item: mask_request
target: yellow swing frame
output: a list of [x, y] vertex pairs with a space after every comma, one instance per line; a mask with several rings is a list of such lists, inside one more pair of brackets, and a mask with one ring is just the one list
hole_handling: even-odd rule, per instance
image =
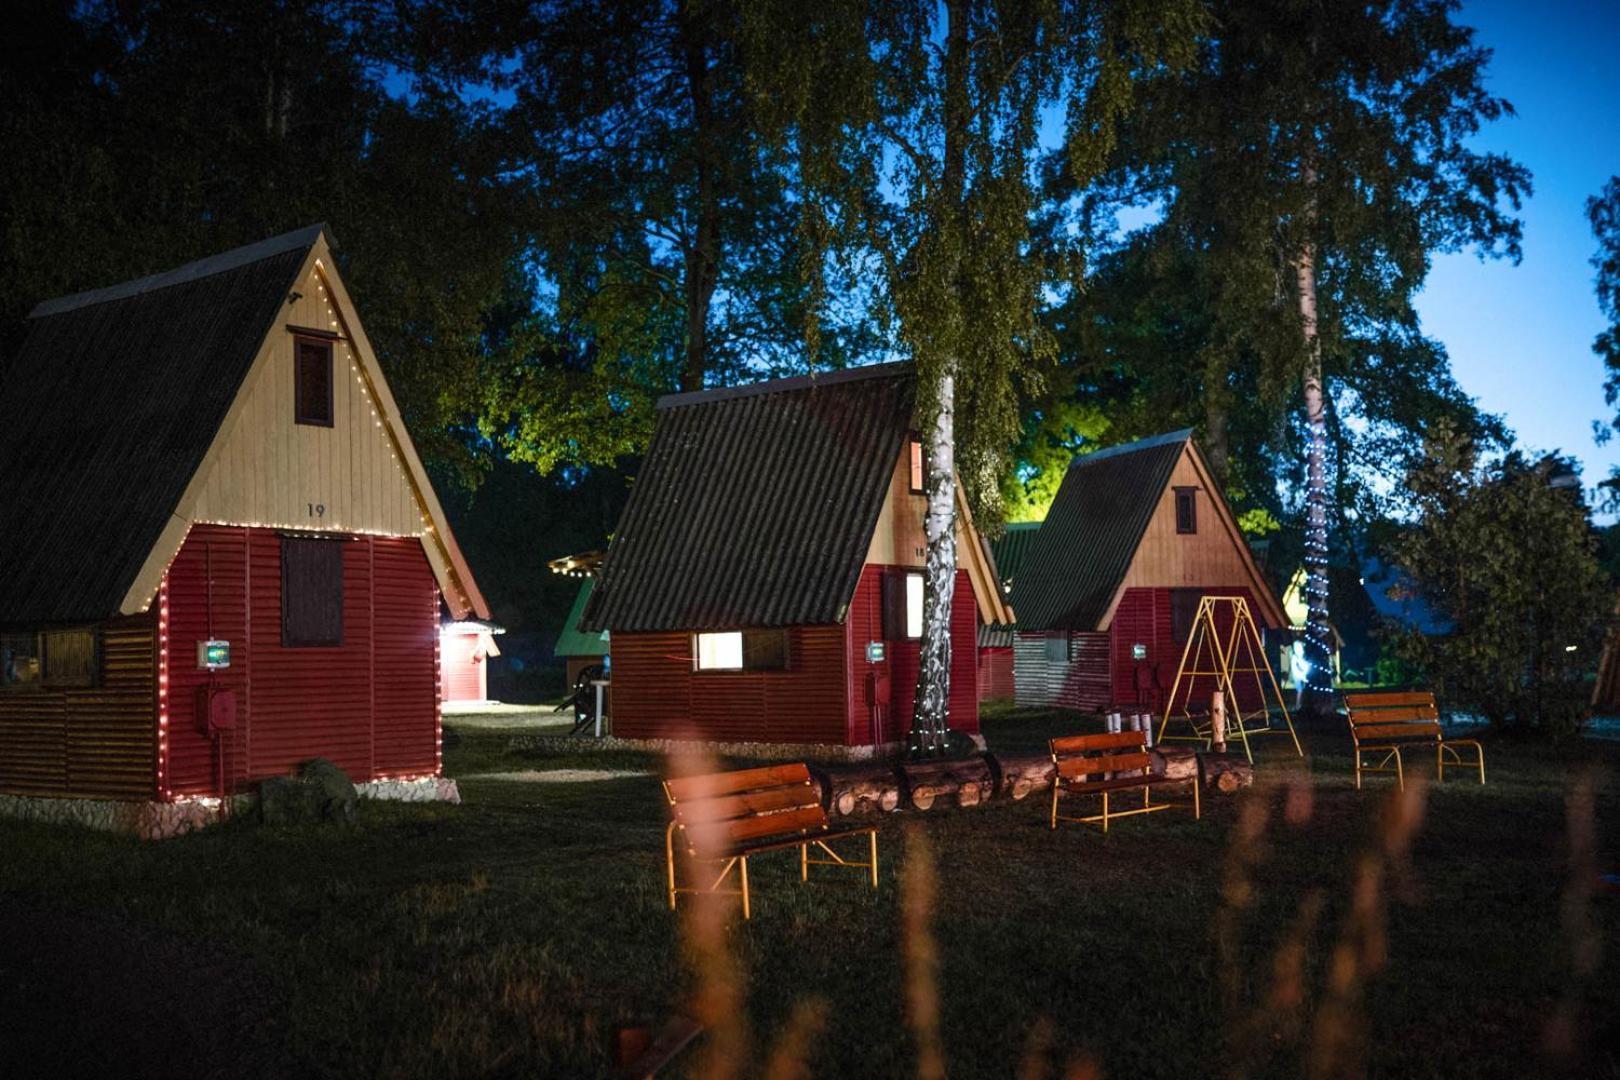
[[[1253, 762], [1250, 736], [1288, 733], [1299, 756], [1304, 754], [1274, 672], [1267, 662], [1259, 632], [1245, 597], [1205, 595], [1201, 599], [1163, 715], [1156, 742], [1179, 741], [1201, 742], [1207, 750], [1213, 743], [1213, 720], [1195, 718], [1188, 709], [1196, 678], [1212, 677], [1228, 704], [1227, 742], [1240, 742], [1248, 761]], [[1260, 696], [1260, 707], [1246, 714], [1239, 705], [1234, 676], [1252, 676]], [[1222, 607], [1230, 611], [1231, 629], [1223, 641], [1215, 620], [1216, 611]], [[1282, 728], [1272, 726], [1267, 688], [1285, 724]], [[1172, 719], [1186, 724], [1186, 733], [1169, 734]], [[1178, 712], [1177, 698], [1186, 691]]]

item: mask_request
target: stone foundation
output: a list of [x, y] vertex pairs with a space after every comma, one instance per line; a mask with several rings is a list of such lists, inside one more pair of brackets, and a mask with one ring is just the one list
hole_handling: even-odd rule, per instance
[[[829, 762], [856, 762], [893, 760], [903, 753], [905, 747], [900, 742], [860, 746], [827, 744], [760, 742], [726, 742], [698, 740], [621, 738], [614, 735], [599, 738], [563, 735], [519, 735], [509, 740], [508, 749], [516, 751], [531, 750], [574, 753], [583, 750], [627, 751], [676, 756], [720, 756], [750, 759]], [[987, 747], [981, 734], [969, 735], [981, 752]]]
[[[70, 825], [153, 840], [183, 835], [256, 809], [258, 800], [256, 793], [240, 793], [223, 800], [216, 797], [186, 797], [171, 802], [104, 800], [0, 794], [0, 818], [55, 825]], [[455, 779], [428, 777], [409, 780], [378, 780], [354, 785], [360, 798], [410, 802], [461, 802]]]

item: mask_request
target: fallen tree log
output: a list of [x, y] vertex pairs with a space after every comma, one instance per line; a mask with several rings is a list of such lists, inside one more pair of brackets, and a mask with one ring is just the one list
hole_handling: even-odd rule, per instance
[[897, 811], [901, 802], [901, 780], [895, 768], [888, 765], [858, 765], [841, 767], [829, 767], [818, 770], [823, 787], [825, 804], [830, 815], [852, 817]]
[[899, 768], [904, 780], [908, 803], [916, 809], [926, 811], [942, 800], [948, 805], [967, 807], [979, 805], [990, 797], [994, 787], [993, 777], [988, 763], [981, 754], [970, 758], [954, 761], [911, 764], [903, 764]]
[[1250, 786], [1254, 783], [1254, 768], [1244, 755], [1229, 753], [1206, 753], [1199, 756], [1203, 784], [1206, 788], [1227, 795], [1232, 795], [1242, 788]]
[[1035, 793], [1049, 789], [1055, 776], [1055, 766], [1049, 754], [1037, 753], [1016, 754], [988, 754], [999, 774], [998, 794], [1016, 801]]
[[1153, 759], [1152, 772], [1169, 780], [1189, 782], [1195, 782], [1199, 777], [1199, 764], [1197, 751], [1190, 747], [1172, 746], [1155, 748], [1152, 752]]

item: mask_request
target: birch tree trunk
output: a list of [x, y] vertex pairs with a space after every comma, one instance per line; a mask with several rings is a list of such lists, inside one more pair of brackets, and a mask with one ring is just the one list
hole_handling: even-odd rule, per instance
[[940, 377], [937, 414], [926, 441], [928, 458], [927, 501], [924, 522], [926, 549], [924, 572], [924, 605], [918, 676], [910, 746], [913, 755], [930, 756], [945, 751], [948, 735], [950, 677], [952, 656], [951, 621], [957, 558], [955, 531], [956, 480], [954, 466], [954, 370], [949, 365]]
[[[1308, 430], [1305, 558], [1305, 590], [1308, 609], [1305, 636], [1306, 658], [1311, 666], [1306, 676], [1309, 708], [1319, 709], [1332, 690], [1331, 628], [1329, 624], [1328, 541], [1327, 438], [1315, 274], [1316, 252], [1314, 242], [1307, 238], [1300, 248], [1294, 264], [1299, 307], [1306, 352], [1303, 385]], [[1315, 182], [1314, 168], [1306, 167], [1305, 180], [1308, 185]], [[1314, 225], [1314, 206], [1309, 218]]]

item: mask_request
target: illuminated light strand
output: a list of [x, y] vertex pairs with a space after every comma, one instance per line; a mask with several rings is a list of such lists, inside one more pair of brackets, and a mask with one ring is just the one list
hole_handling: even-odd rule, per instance
[[157, 784], [162, 801], [170, 801], [173, 795], [168, 783], [169, 677], [169, 630], [170, 616], [169, 593], [169, 579], [167, 569], [161, 578], [158, 593], [159, 606], [158, 625], [158, 733]]

